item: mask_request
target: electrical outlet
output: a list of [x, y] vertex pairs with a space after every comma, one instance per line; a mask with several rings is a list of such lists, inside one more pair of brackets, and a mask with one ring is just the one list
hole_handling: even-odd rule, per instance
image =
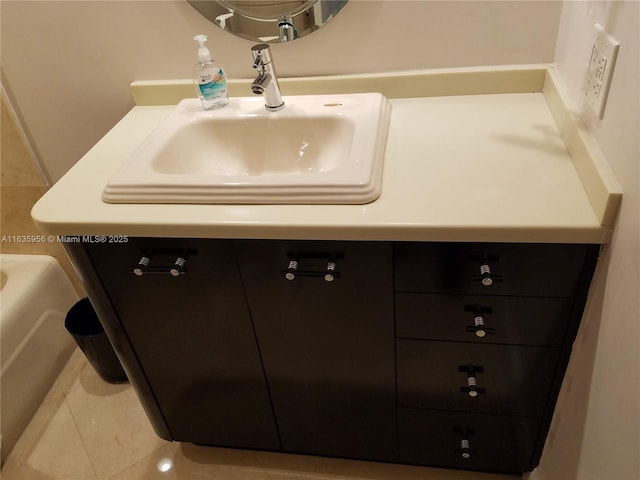
[[599, 118], [603, 118], [608, 93], [618, 51], [620, 45], [618, 41], [605, 31], [601, 24], [595, 24], [596, 35], [593, 45], [585, 80], [585, 97], [588, 104]]

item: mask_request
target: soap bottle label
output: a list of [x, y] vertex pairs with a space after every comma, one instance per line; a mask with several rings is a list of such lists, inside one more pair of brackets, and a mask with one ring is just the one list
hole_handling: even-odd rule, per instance
[[209, 99], [222, 97], [226, 97], [227, 94], [226, 81], [224, 73], [221, 69], [210, 68], [199, 73], [199, 89], [202, 95], [205, 99]]

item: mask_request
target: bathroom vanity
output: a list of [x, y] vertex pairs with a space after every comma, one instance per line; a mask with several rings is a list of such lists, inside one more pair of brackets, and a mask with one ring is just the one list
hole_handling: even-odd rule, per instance
[[537, 68], [452, 72], [453, 77], [426, 72], [396, 76], [282, 81], [283, 92], [338, 93], [362, 84], [386, 94], [392, 104], [380, 198], [366, 205], [117, 205], [103, 203], [100, 195], [106, 182], [138, 144], [170, 113], [171, 106], [137, 106], [34, 206], [33, 218], [51, 236], [67, 235], [65, 246], [83, 275], [90, 297], [158, 435], [170, 441], [497, 472], [526, 472], [538, 465], [602, 245], [608, 241], [620, 198], [619, 188], [564, 98], [551, 68]]
[[[121, 354], [135, 383], [145, 382], [143, 402], [157, 412], [152, 418], [159, 434], [166, 439], [210, 445], [260, 449], [371, 460], [509, 472], [527, 471], [537, 463], [579, 322], [599, 249], [599, 245], [333, 241], [237, 240], [130, 238], [126, 244], [90, 243], [73, 247], [75, 258], [92, 280], [92, 287], [113, 331], [129, 347]], [[139, 266], [140, 258], [150, 258], [147, 268]], [[184, 259], [176, 276], [176, 259]], [[292, 260], [297, 262], [297, 270], [287, 268]]]

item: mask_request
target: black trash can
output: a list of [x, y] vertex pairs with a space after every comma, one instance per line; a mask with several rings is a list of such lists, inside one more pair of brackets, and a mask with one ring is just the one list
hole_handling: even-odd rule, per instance
[[127, 381], [127, 377], [119, 360], [88, 298], [84, 298], [76, 303], [68, 312], [65, 319], [65, 326], [67, 330], [74, 338], [77, 344], [93, 367], [102, 379], [110, 383], [121, 383]]

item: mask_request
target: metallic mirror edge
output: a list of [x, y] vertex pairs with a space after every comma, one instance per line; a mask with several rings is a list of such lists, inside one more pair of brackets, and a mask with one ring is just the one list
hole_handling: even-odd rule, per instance
[[203, 16], [222, 29], [240, 37], [250, 40], [271, 43], [278, 43], [291, 41], [314, 32], [328, 22], [344, 7], [348, 0], [218, 0], [188, 0], [189, 4]]

